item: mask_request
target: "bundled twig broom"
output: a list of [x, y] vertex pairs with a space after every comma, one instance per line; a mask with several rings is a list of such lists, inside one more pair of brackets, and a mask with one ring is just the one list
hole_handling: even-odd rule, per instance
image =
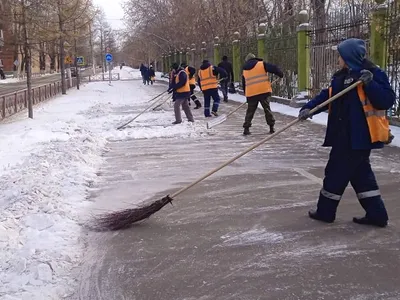
[[[273, 134], [263, 139], [247, 149], [221, 165], [185, 187], [179, 190], [171, 195], [167, 195], [161, 199], [146, 205], [140, 207], [127, 209], [115, 212], [107, 213], [98, 217], [92, 225], [92, 229], [104, 231], [107, 230], [117, 230], [127, 228], [133, 224], [148, 218], [169, 203], [172, 203], [172, 199], [184, 192], [231, 163], [268, 141], [272, 139], [289, 128], [298, 123], [301, 119], [297, 118]], [[319, 105], [310, 111], [310, 115], [311, 115], [359, 85], [362, 81], [358, 81]]]

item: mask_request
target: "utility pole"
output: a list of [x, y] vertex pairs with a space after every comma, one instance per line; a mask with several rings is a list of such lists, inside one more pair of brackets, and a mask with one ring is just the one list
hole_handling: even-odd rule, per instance
[[92, 66], [93, 70], [93, 74], [96, 74], [96, 70], [94, 54], [93, 47], [93, 38], [92, 25], [90, 21], [89, 25], [90, 37], [89, 44], [90, 42], [90, 51]]
[[31, 79], [32, 75], [31, 71], [31, 57], [29, 41], [28, 42], [27, 23], [26, 4], [25, 0], [22, 0], [21, 3], [22, 7], [23, 29], [24, 42], [25, 62], [25, 67], [27, 74], [27, 95], [28, 117], [32, 119], [33, 119], [33, 113], [32, 92], [32, 88]]
[[60, 56], [61, 74], [61, 78], [62, 94], [64, 95], [66, 94], [66, 90], [65, 69], [65, 64], [64, 59], [65, 61], [64, 36], [64, 21], [62, 18], [62, 7], [61, 9], [62, 4], [60, 0], [58, 0], [57, 5], [58, 3], [58, 15], [59, 21], [60, 39], [59, 43], [60, 51]]
[[75, 66], [75, 70], [77, 78], [77, 87], [78, 91], [80, 89], [79, 84], [80, 84], [80, 80], [79, 67], [77, 63], [77, 55], [78, 57], [77, 48], [76, 30], [76, 19], [74, 19], [74, 44], [75, 60], [74, 64]]

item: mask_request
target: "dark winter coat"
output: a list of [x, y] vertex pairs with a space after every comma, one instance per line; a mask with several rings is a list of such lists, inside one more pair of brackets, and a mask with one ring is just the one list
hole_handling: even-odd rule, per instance
[[150, 68], [148, 72], [148, 74], [149, 78], [154, 77], [155, 77], [155, 72], [153, 68]]
[[[281, 78], [283, 78], [283, 72], [275, 65], [270, 63], [264, 62], [264, 68], [267, 73], [271, 73], [276, 75]], [[259, 58], [254, 58], [249, 60], [244, 64], [243, 69], [244, 70], [250, 70], [254, 68], [256, 64], [260, 61], [264, 60]], [[267, 93], [265, 94], [258, 95], [251, 97], [249, 97], [248, 100], [252, 100], [258, 98], [258, 99], [262, 99], [271, 95], [271, 93]], [[246, 88], [245, 80], [244, 76], [242, 76], [242, 80], [243, 92], [245, 92], [245, 86]]]
[[[218, 77], [218, 74], [222, 80], [222, 78], [227, 78], [228, 76], [227, 72], [222, 68], [214, 66], [213, 67], [213, 75]], [[211, 63], [207, 62], [205, 63], [203, 63], [200, 67], [201, 70], [205, 70], [211, 66]], [[201, 85], [200, 78], [198, 78], [197, 81], [198, 84], [201, 89]], [[215, 89], [211, 89], [209, 90], [213, 90]]]
[[188, 66], [189, 75], [189, 79], [191, 79], [195, 76], [196, 72], [196, 69], [194, 67]]
[[[323, 146], [342, 147], [356, 150], [381, 148], [385, 145], [380, 142], [372, 143], [367, 122], [363, 108], [356, 89], [353, 90], [334, 101], [331, 105], [331, 110], [329, 114], [325, 140]], [[373, 80], [367, 85], [363, 87], [367, 97], [375, 109], [382, 110], [387, 110], [391, 108], [395, 101], [395, 93], [391, 87], [387, 76], [383, 71], [368, 60], [363, 60], [362, 67], [355, 70], [343, 69], [335, 73], [331, 80], [332, 94], [333, 96], [358, 80], [362, 69], [370, 70], [373, 74]], [[329, 89], [324, 89], [317, 96], [302, 107], [302, 110], [306, 108], [312, 109], [329, 98]], [[328, 106], [314, 113], [318, 113], [328, 110]]]
[[142, 64], [141, 63], [140, 69], [141, 75], [144, 76], [145, 76], [147, 71], [147, 67], [146, 67]]
[[219, 67], [223, 69], [227, 72], [228, 76], [228, 81], [234, 81], [234, 78], [233, 67], [231, 63], [227, 61], [223, 61], [219, 63], [218, 66]]
[[[180, 70], [185, 70], [182, 68], [180, 68], [176, 70], [174, 74], [173, 80], [171, 80], [169, 87], [169, 89], [173, 88], [173, 99], [177, 99], [188, 98], [190, 97], [190, 91], [188, 92], [178, 93], [177, 90], [185, 85], [187, 80], [189, 80], [188, 76], [187, 76], [186, 72], [180, 72]], [[175, 78], [177, 77], [179, 72], [179, 81], [177, 84]]]

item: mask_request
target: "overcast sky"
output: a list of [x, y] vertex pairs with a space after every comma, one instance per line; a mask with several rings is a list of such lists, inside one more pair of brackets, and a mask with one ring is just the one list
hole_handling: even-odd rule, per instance
[[121, 4], [122, 4], [124, 0], [93, 0], [94, 4], [99, 6], [102, 7], [107, 17], [107, 22], [111, 25], [113, 29], [120, 29], [124, 27], [123, 22], [122, 20], [118, 20], [123, 18], [124, 14]]

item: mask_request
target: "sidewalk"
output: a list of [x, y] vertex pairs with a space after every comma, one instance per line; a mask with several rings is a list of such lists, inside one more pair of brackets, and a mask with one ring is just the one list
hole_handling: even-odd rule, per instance
[[[351, 223], [352, 216], [361, 216], [363, 212], [350, 187], [347, 191], [339, 209], [337, 221], [329, 226], [307, 218], [307, 210], [315, 206], [329, 150], [321, 147], [325, 127], [309, 122], [303, 122], [250, 153], [178, 197], [171, 206], [167, 206], [147, 221], [130, 229], [117, 232], [99, 233], [88, 232], [88, 246], [80, 278], [79, 299], [91, 300], [106, 299], [170, 300], [205, 299], [332, 299], [336, 300], [381, 299], [399, 299], [400, 206], [398, 201], [400, 164], [400, 151], [396, 146], [373, 152], [372, 162], [391, 218], [389, 227], [383, 230]], [[93, 187], [90, 198], [93, 203], [91, 211], [95, 213], [130, 207], [140, 202], [158, 199], [189, 183], [264, 137], [268, 130], [261, 112], [256, 113], [251, 137], [241, 136], [245, 107], [223, 124], [211, 130], [205, 130], [202, 111], [195, 111], [196, 123], [170, 126], [174, 114], [167, 104], [164, 111], [152, 112], [144, 115], [111, 140], [104, 155], [105, 162], [98, 173], [98, 181]], [[137, 103], [116, 109], [112, 113], [114, 119], [141, 110]], [[293, 117], [276, 114], [277, 129], [292, 121]], [[220, 112], [230, 111], [236, 103], [221, 104]], [[143, 88], [139, 82], [132, 83], [139, 89]], [[161, 87], [148, 87], [162, 92]]]

